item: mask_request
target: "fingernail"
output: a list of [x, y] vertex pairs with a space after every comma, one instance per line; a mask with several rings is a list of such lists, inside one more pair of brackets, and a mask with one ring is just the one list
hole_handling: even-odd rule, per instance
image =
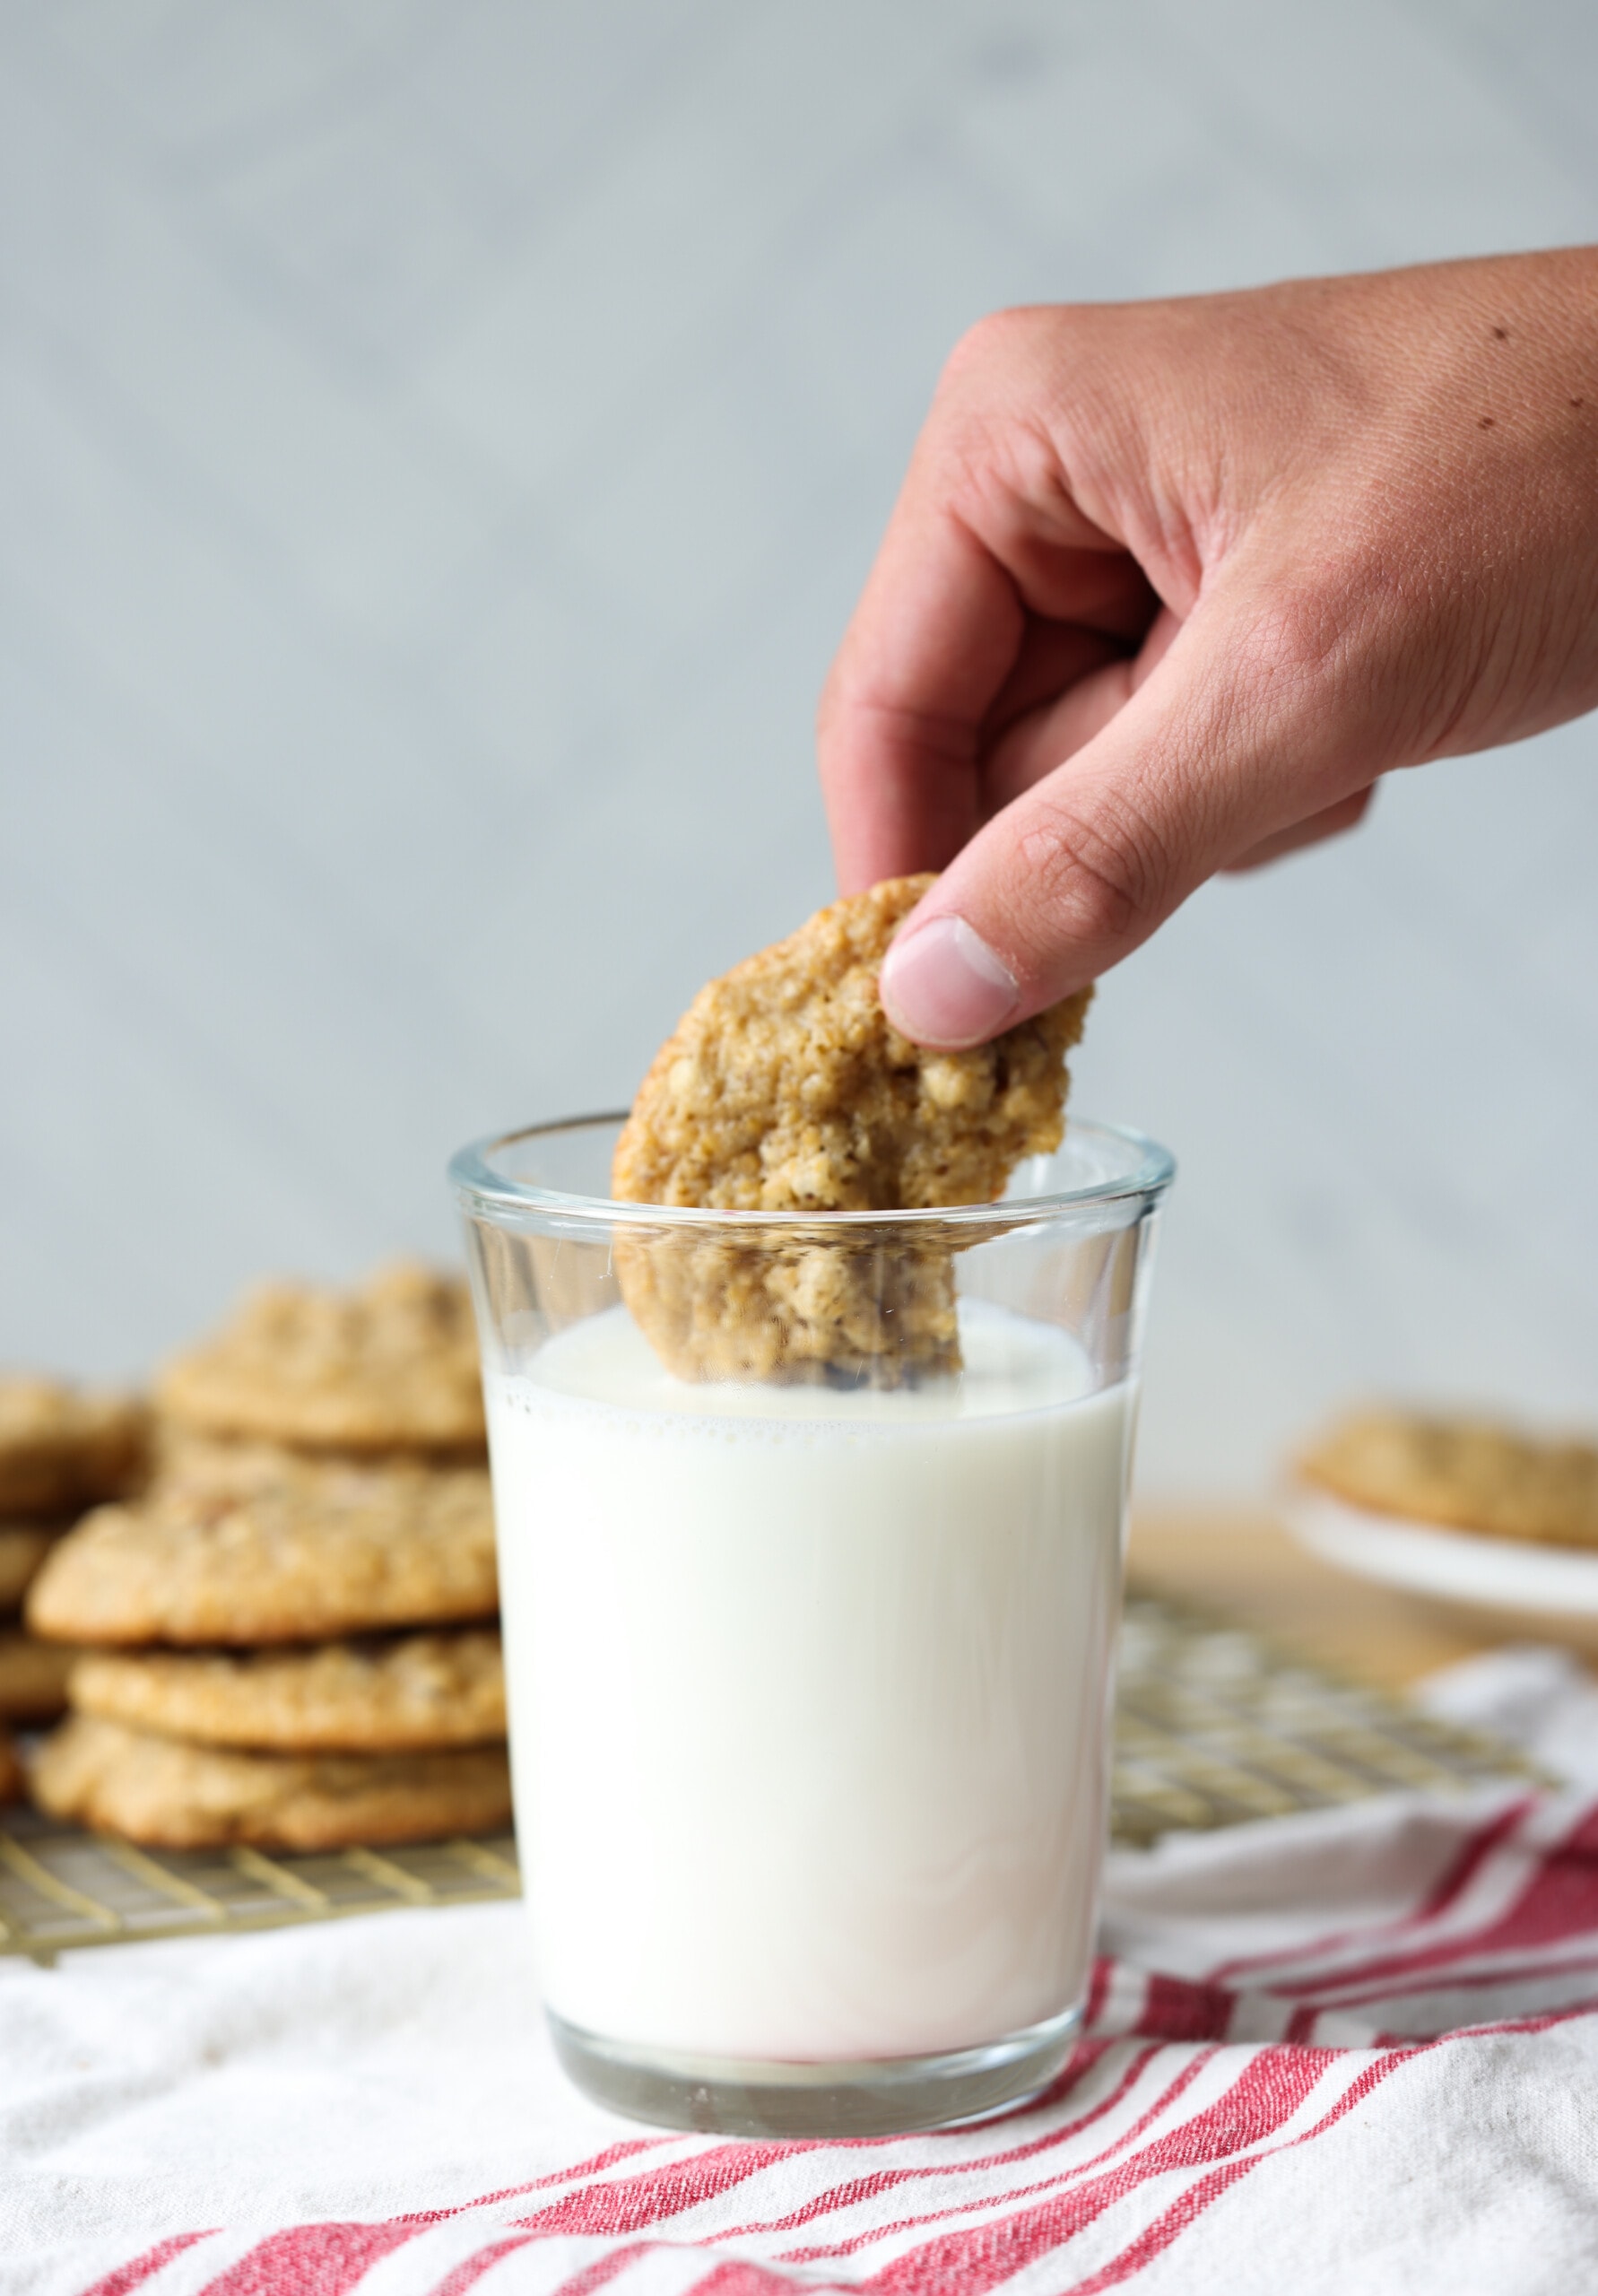
[[933, 919], [892, 944], [882, 964], [881, 997], [892, 1024], [913, 1042], [960, 1048], [982, 1042], [999, 1031], [1020, 999], [1018, 982], [996, 953], [962, 918], [944, 916]]

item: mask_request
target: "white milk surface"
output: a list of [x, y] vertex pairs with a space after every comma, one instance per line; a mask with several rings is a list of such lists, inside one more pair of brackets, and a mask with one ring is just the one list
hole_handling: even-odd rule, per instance
[[681, 1384], [664, 1371], [623, 1308], [588, 1319], [545, 1346], [529, 1375], [500, 1378], [489, 1397], [519, 1841], [530, 1883], [546, 2000], [569, 2022], [618, 2041], [723, 2057], [821, 2062], [923, 2054], [986, 2043], [1068, 2010], [1085, 1987], [1104, 1830], [1109, 1671], [1131, 1415], [1125, 1386], [1091, 1396], [1085, 1360], [1065, 1334], [978, 1302], [963, 1302], [961, 1378], [898, 1394]]

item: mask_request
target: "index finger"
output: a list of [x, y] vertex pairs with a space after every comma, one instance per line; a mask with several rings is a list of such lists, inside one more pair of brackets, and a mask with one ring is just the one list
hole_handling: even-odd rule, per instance
[[1093, 523], [1073, 501], [1050, 440], [1023, 407], [969, 405], [973, 387], [962, 381], [951, 394], [946, 380], [924, 430], [881, 549], [826, 684], [819, 718], [819, 762], [841, 887], [847, 892], [892, 875], [944, 867], [985, 821], [984, 749], [994, 715], [1035, 672], [1040, 634], [1060, 691], [1107, 657], [1107, 630], [1131, 638], [1145, 617], [1146, 587], [1121, 542]]
[[948, 507], [901, 499], [824, 690], [817, 729], [820, 769], [841, 890], [853, 892], [884, 878], [945, 865], [981, 824], [979, 729], [1020, 653], [1026, 613], [1012, 579]]

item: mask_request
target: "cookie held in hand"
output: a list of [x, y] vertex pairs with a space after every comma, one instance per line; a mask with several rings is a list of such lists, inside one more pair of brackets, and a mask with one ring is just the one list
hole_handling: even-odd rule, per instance
[[1059, 1146], [1068, 1080], [1064, 1056], [1079, 1039], [1091, 991], [1084, 991], [977, 1048], [951, 1053], [916, 1047], [891, 1027], [878, 994], [882, 962], [895, 932], [934, 880], [923, 876], [890, 880], [822, 909], [795, 933], [703, 988], [651, 1066], [614, 1151], [612, 1190], [623, 1202], [794, 1215], [793, 1228], [766, 1231], [759, 1247], [684, 1229], [630, 1235], [618, 1245], [618, 1271], [628, 1304], [669, 1370], [686, 1378], [826, 1379], [882, 1386], [960, 1367], [951, 1239], [908, 1245], [892, 1228], [807, 1234], [805, 1215], [934, 1209], [993, 1201], [1021, 1158]]

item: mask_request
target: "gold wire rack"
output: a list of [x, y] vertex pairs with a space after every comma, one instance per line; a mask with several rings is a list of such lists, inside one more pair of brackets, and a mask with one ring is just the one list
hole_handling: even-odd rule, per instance
[[[1535, 1775], [1511, 1748], [1435, 1721], [1413, 1707], [1303, 1664], [1255, 1635], [1151, 1596], [1133, 1594], [1126, 1605], [1122, 1633], [1112, 1790], [1112, 1835], [1122, 1845], [1145, 1846], [1168, 1831], [1207, 1829], [1358, 1800], [1397, 1788], [1458, 1789], [1483, 1780]], [[158, 1853], [15, 1810], [0, 1829], [0, 1952], [50, 1962], [60, 1952], [102, 1944], [271, 1928], [399, 1908], [514, 1899], [521, 1890], [514, 1839], [508, 1835], [387, 1848], [270, 1856], [253, 1848]]]
[[1204, 1830], [1349, 1803], [1399, 1789], [1457, 1790], [1502, 1778], [1551, 1783], [1508, 1744], [1438, 1720], [1406, 1700], [1330, 1674], [1254, 1633], [1168, 1601], [1135, 1592], [1127, 1598], [1122, 1627], [1112, 1775], [1112, 1836], [1119, 1844], [1142, 1847], [1171, 1831]]

